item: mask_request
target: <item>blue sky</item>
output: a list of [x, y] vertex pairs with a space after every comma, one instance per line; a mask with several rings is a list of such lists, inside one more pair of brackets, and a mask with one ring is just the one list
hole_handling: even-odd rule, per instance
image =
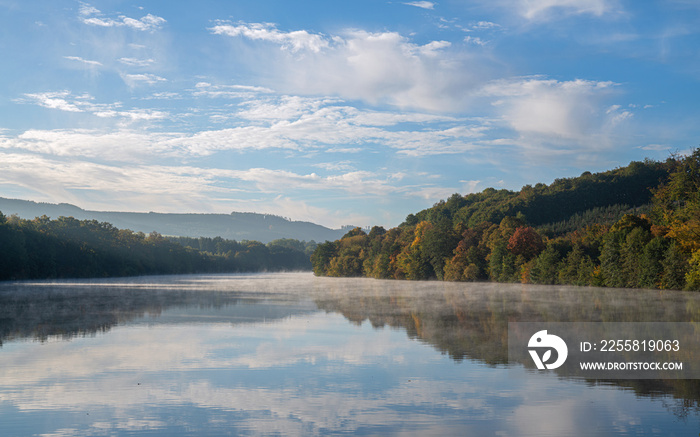
[[700, 144], [700, 3], [694, 0], [640, 1], [611, 0], [335, 1], [133, 1], [0, 0], [0, 196], [55, 203], [64, 202], [95, 210], [178, 212], [264, 212], [335, 227], [345, 224], [395, 226], [409, 215], [457, 192], [465, 194], [491, 187], [518, 190], [525, 185], [628, 165], [631, 160], [664, 159], [673, 151], [685, 151]]

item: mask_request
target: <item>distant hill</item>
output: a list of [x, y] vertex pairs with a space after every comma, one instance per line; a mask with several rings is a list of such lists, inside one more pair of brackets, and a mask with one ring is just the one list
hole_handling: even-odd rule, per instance
[[23, 200], [0, 198], [0, 212], [7, 216], [15, 214], [24, 219], [31, 219], [45, 215], [55, 219], [61, 216], [73, 217], [79, 220], [97, 220], [101, 222], [108, 222], [118, 228], [147, 233], [154, 231], [164, 235], [191, 237], [219, 237], [235, 240], [254, 240], [264, 243], [283, 238], [319, 242], [336, 240], [346, 233], [347, 229], [330, 229], [314, 223], [288, 220], [280, 216], [262, 214], [233, 212], [229, 214], [177, 214], [94, 211], [84, 210], [74, 205], [63, 203], [59, 204], [41, 203]]

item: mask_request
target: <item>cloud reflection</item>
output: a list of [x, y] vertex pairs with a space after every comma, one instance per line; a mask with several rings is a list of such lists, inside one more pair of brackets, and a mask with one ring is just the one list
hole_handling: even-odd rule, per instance
[[[348, 325], [342, 316], [319, 313], [308, 317], [292, 317], [271, 323], [231, 326], [226, 324], [134, 326], [117, 327], [107, 335], [40, 344], [29, 342], [13, 343], [3, 351], [0, 373], [0, 403], [12, 405], [20, 411], [55, 410], [71, 412], [93, 412], [107, 409], [119, 412], [112, 422], [114, 428], [126, 431], [125, 423], [153, 424], [154, 429], [161, 429], [164, 422], [139, 419], [143, 408], [155, 405], [166, 410], [184, 408], [189, 405], [208, 411], [246, 412], [246, 427], [262, 433], [275, 432], [302, 435], [310, 427], [316, 432], [391, 426], [434, 424], [437, 415], [431, 411], [460, 411], [485, 408], [482, 401], [469, 399], [478, 395], [477, 387], [462, 387], [448, 381], [433, 381], [431, 377], [404, 377], [395, 373], [395, 364], [409, 361], [419, 376], [431, 364], [450, 363], [448, 358], [435, 355], [429, 347], [407, 339], [402, 332], [389, 329], [375, 331], [367, 324], [359, 327]], [[93, 431], [105, 423], [92, 423]], [[415, 409], [408, 419], [405, 409]], [[269, 419], [258, 420], [258, 413]]]

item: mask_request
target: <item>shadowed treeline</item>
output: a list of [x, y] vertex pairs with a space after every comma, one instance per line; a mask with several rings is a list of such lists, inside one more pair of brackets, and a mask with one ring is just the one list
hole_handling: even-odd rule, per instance
[[300, 270], [310, 270], [310, 262], [306, 247], [315, 248], [315, 243], [306, 243], [288, 239], [275, 240], [266, 245], [256, 241], [246, 241], [238, 242], [221, 238], [205, 238], [165, 237], [154, 231], [148, 235], [126, 229], [118, 229], [109, 223], [92, 220], [78, 220], [72, 217], [60, 217], [54, 221], [44, 215], [28, 221], [14, 216], [6, 217], [0, 212], [0, 280], [21, 279], [103, 277], [167, 274]]

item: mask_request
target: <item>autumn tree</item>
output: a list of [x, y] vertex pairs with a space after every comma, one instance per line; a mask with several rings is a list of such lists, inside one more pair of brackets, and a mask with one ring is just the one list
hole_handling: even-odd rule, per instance
[[674, 156], [667, 161], [672, 165], [672, 171], [666, 183], [661, 185], [654, 193], [655, 212], [662, 224], [668, 227], [668, 236], [675, 239], [682, 250], [689, 254], [700, 250], [700, 149], [694, 149], [690, 155], [685, 157]]
[[397, 265], [406, 279], [417, 280], [428, 279], [434, 275], [434, 269], [430, 261], [429, 253], [424, 246], [427, 236], [433, 228], [432, 223], [425, 221], [421, 221], [415, 227], [413, 231], [414, 238], [410, 245], [405, 246], [401, 253], [397, 256]]
[[689, 261], [690, 267], [689, 272], [685, 275], [685, 279], [687, 284], [687, 288], [693, 290], [700, 290], [700, 251], [695, 251], [693, 255]]
[[526, 260], [530, 260], [539, 254], [545, 246], [541, 236], [539, 234], [535, 229], [529, 226], [521, 226], [515, 229], [513, 234], [509, 239], [506, 247], [512, 254], [523, 256]]

